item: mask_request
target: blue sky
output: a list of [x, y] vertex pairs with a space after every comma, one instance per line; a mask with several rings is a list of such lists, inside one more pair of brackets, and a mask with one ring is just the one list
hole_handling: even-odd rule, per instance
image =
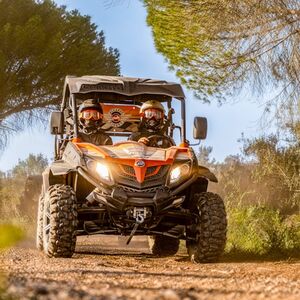
[[[68, 9], [77, 9], [83, 14], [91, 15], [93, 22], [97, 24], [99, 29], [104, 31], [107, 45], [119, 49], [121, 55], [120, 60], [122, 75], [137, 77], [159, 78], [179, 82], [173, 72], [168, 71], [168, 66], [162, 55], [158, 54], [155, 49], [150, 28], [146, 25], [146, 12], [140, 1], [132, 0], [116, 1], [108, 0], [57, 0], [58, 5], [66, 5]], [[260, 135], [263, 131], [259, 125], [259, 121], [262, 114], [262, 107], [253, 101], [250, 92], [244, 91], [238, 99], [229, 99], [232, 104], [225, 104], [220, 107], [215, 103], [209, 104], [204, 104], [193, 97], [193, 93], [185, 89], [187, 100], [187, 113], [188, 137], [192, 142], [192, 126], [194, 116], [207, 116], [209, 126], [208, 137], [202, 144], [214, 147], [212, 156], [221, 162], [227, 155], [239, 153], [241, 145], [238, 140], [243, 132], [247, 138]], [[21, 159], [25, 159], [29, 153], [42, 153], [50, 159], [53, 155], [53, 138], [49, 133], [48, 128], [38, 127], [17, 134], [11, 138], [8, 147], [0, 156], [0, 170], [4, 171], [11, 168]], [[113, 1], [117, 5], [109, 5]]]

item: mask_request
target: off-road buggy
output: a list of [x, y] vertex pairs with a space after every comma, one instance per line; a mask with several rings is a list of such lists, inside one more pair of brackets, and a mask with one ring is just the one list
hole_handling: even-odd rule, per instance
[[[217, 195], [207, 191], [208, 181], [217, 182], [216, 178], [207, 168], [199, 166], [194, 152], [186, 138], [185, 96], [179, 84], [156, 80], [120, 77], [96, 76], [73, 77], [67, 76], [65, 81], [62, 104], [59, 112], [53, 112], [51, 116], [51, 133], [55, 135], [55, 161], [43, 172], [43, 187], [39, 202], [37, 238], [37, 247], [51, 257], [70, 257], [74, 254], [77, 236], [97, 234], [128, 236], [128, 244], [134, 235], [143, 235], [152, 236], [152, 254], [164, 256], [175, 254], [178, 250], [180, 240], [185, 240], [190, 259], [197, 262], [216, 262], [224, 250], [226, 238], [226, 216], [223, 200]], [[163, 149], [158, 147], [149, 147], [141, 143], [125, 140], [127, 136], [138, 130], [139, 120], [139, 108], [146, 100], [158, 100], [169, 110], [165, 122], [165, 133], [172, 138], [176, 130], [180, 135], [181, 145]], [[124, 140], [111, 146], [98, 146], [80, 141], [78, 137], [79, 124], [78, 119], [78, 108], [82, 101], [93, 98], [99, 100], [104, 110], [104, 124], [102, 128], [109, 135]], [[206, 138], [207, 122], [205, 118], [196, 117], [194, 121], [194, 139], [202, 139]], [[180, 126], [175, 125], [174, 108], [182, 113]], [[159, 143], [160, 136], [155, 135], [148, 138]]]

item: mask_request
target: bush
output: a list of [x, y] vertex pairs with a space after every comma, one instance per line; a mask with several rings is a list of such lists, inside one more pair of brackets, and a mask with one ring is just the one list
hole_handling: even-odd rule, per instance
[[0, 171], [0, 219], [6, 221], [12, 221], [19, 220], [21, 223], [33, 221], [35, 217], [36, 206], [37, 202], [35, 201], [40, 193], [41, 183], [37, 186], [34, 185], [35, 181], [33, 180], [30, 181], [29, 178], [39, 177], [47, 165], [48, 163], [47, 159], [40, 154], [37, 155], [29, 154], [28, 158], [24, 160], [19, 160], [18, 164], [11, 170], [5, 173]]
[[20, 229], [21, 228], [13, 225], [3, 224], [1, 225], [0, 226], [0, 250], [14, 245], [17, 241], [20, 241], [23, 237], [23, 231]]
[[300, 170], [300, 140], [300, 122], [297, 127], [293, 127], [290, 131], [285, 130], [275, 135], [264, 136], [250, 140], [242, 139], [244, 151], [242, 155], [228, 156], [223, 163], [217, 163], [209, 157], [212, 149], [208, 147], [200, 149], [199, 158], [216, 173], [219, 183], [211, 186], [210, 190], [219, 194], [224, 198], [228, 214], [228, 241], [226, 249], [229, 254], [239, 252], [252, 255], [264, 255], [299, 256], [300, 250], [300, 182], [299, 178]]
[[299, 163], [300, 159], [300, 150], [298, 141], [287, 145], [280, 143], [280, 139], [278, 136], [270, 135], [270, 136], [258, 138], [253, 140], [244, 140], [244, 149], [246, 157], [254, 157], [253, 168], [251, 173], [252, 181], [257, 187], [257, 191], [265, 200], [272, 207], [280, 209], [281, 212], [287, 215], [299, 212], [300, 208], [300, 180], [299, 182], [300, 167]]
[[297, 253], [300, 248], [300, 215], [294, 215], [289, 218], [284, 218], [279, 211], [271, 208], [259, 206], [249, 206], [247, 207], [241, 207], [233, 208], [228, 211], [228, 242], [226, 248], [226, 253], [245, 253], [259, 255], [288, 255]]
[[1, 220], [5, 221], [9, 221], [13, 219], [19, 219], [20, 217], [20, 213], [18, 207], [20, 203], [20, 199], [23, 191], [23, 185], [18, 185], [12, 180], [6, 180], [4, 185], [1, 187], [0, 185], [0, 198], [1, 196], [0, 205], [0, 216]]

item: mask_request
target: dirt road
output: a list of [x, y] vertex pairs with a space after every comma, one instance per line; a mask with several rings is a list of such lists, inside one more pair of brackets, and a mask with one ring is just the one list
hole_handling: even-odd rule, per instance
[[135, 238], [130, 247], [120, 246], [117, 237], [111, 237], [107, 239], [96, 237], [91, 237], [78, 240], [77, 254], [71, 259], [49, 259], [33, 248], [32, 243], [24, 244], [10, 250], [2, 257], [1, 268], [9, 274], [8, 289], [9, 293], [22, 299], [143, 299], [164, 299], [168, 300], [187, 299], [300, 299], [300, 262], [247, 262], [239, 263], [233, 262], [199, 265], [189, 262], [187, 255], [183, 251], [174, 257], [162, 258], [155, 258], [149, 254], [146, 241], [142, 238]]

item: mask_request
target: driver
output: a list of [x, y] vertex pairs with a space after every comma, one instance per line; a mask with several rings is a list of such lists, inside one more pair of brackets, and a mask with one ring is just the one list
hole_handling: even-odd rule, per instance
[[141, 122], [139, 127], [140, 131], [132, 134], [129, 138], [129, 140], [135, 141], [143, 143], [148, 146], [167, 148], [175, 145], [174, 140], [170, 137], [164, 134], [164, 128], [165, 110], [162, 104], [158, 101], [154, 100], [150, 100], [145, 102], [140, 109]]
[[92, 99], [88, 99], [81, 104], [79, 108], [79, 120], [80, 124], [79, 129], [79, 139], [84, 142], [91, 143], [98, 146], [101, 145], [112, 145], [112, 141], [111, 137], [104, 133], [104, 131], [100, 128], [103, 124], [103, 111], [102, 107], [96, 100]]

